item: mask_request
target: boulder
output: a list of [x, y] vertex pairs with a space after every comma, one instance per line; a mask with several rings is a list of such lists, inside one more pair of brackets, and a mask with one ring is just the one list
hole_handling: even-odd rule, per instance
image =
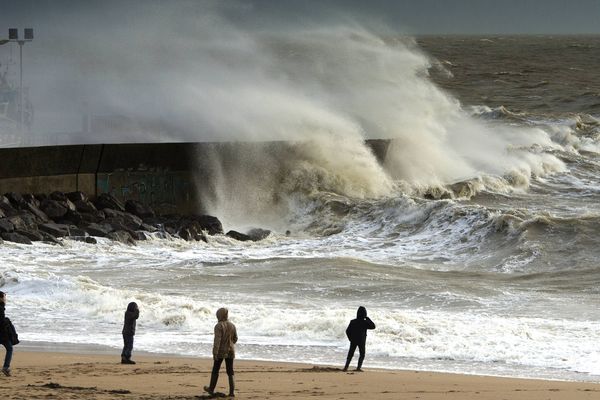
[[[105, 214], [106, 218], [106, 222], [112, 224], [125, 226], [127, 230], [137, 230], [141, 225], [143, 221], [139, 217], [129, 213], [107, 208], [103, 210]], [[118, 228], [114, 230], [119, 230]]]
[[122, 231], [116, 231], [108, 233], [106, 237], [112, 240], [120, 242], [124, 244], [133, 245], [135, 245], [135, 241], [129, 232], [121, 230]]
[[228, 231], [225, 235], [239, 241], [252, 241], [252, 238], [249, 236], [245, 234], [232, 230]]
[[270, 235], [271, 231], [259, 228], [253, 228], [247, 232], [247, 236], [248, 236], [254, 241], [259, 241], [264, 239]]
[[146, 234], [142, 231], [132, 231], [134, 232], [130, 232], [130, 233], [134, 239], [140, 241], [147, 240], [147, 238]]
[[32, 214], [41, 222], [49, 222], [49, 217], [35, 204], [39, 204], [36, 199], [35, 203], [30, 202], [26, 203], [25, 210], [29, 211]]
[[206, 242], [207, 240], [203, 231], [202, 227], [199, 222], [195, 221], [189, 221], [180, 227], [177, 233], [179, 237], [185, 240], [190, 241], [194, 240], [199, 241], [201, 240]]
[[92, 202], [85, 200], [87, 201], [81, 200], [77, 200], [73, 202], [73, 203], [77, 211], [81, 213], [96, 213], [97, 209]]
[[0, 207], [0, 218], [5, 218], [6, 216], [6, 215], [2, 209]]
[[59, 219], [65, 216], [69, 210], [66, 206], [61, 204], [61, 202], [54, 200], [50, 199], [46, 199], [41, 202], [40, 208], [50, 219], [54, 220]]
[[25, 203], [28, 204], [38, 207], [40, 206], [40, 201], [32, 194], [23, 194], [22, 196]]
[[83, 229], [77, 227], [71, 226], [69, 228], [69, 236], [80, 236], [84, 237], [87, 236], [87, 232]]
[[86, 236], [85, 238], [85, 242], [89, 244], [97, 244], [97, 239], [94, 238], [89, 236]]
[[125, 204], [125, 209], [127, 212], [137, 216], [141, 218], [151, 218], [155, 216], [155, 212], [148, 206], [144, 205], [138, 201], [134, 200], [128, 200]]
[[58, 239], [49, 233], [43, 231], [39, 231], [43, 238], [43, 242], [48, 243], [54, 244], [63, 245]]
[[55, 237], [62, 237], [69, 236], [70, 232], [68, 226], [63, 224], [59, 224], [52, 222], [41, 224], [38, 226], [39, 230], [50, 234]]
[[12, 192], [8, 192], [10, 193], [5, 193], [4, 195], [9, 201], [11, 205], [15, 208], [20, 208], [23, 204], [24, 206], [25, 202], [22, 196], [18, 193]]
[[22, 219], [20, 215], [15, 215], [13, 216], [5, 218], [13, 225], [15, 229], [26, 229], [28, 228], [28, 224]]
[[79, 201], [82, 202], [86, 202], [88, 201], [88, 197], [83, 192], [79, 191], [75, 191], [75, 192], [66, 193], [66, 196], [71, 202], [76, 203]]
[[213, 235], [218, 234], [222, 234], [224, 233], [223, 229], [222, 224], [219, 219], [213, 216], [207, 215], [202, 215], [198, 216], [193, 216], [189, 218], [198, 222], [202, 226], [202, 230], [205, 230], [208, 234]]
[[146, 223], [142, 223], [139, 228], [140, 228], [140, 230], [148, 232], [156, 232], [158, 229], [155, 227]]
[[98, 210], [102, 210], [108, 208], [115, 210], [124, 212], [125, 208], [123, 204], [115, 197], [111, 194], [103, 193], [98, 196], [94, 202], [94, 204]]
[[[29, 230], [37, 230], [37, 227], [38, 223], [42, 222], [36, 216], [31, 213], [27, 211], [23, 211], [19, 213], [18, 217], [23, 221], [23, 228]], [[14, 218], [18, 216], [14, 216], [9, 218]]]
[[16, 208], [12, 205], [6, 196], [0, 196], [0, 210], [2, 210], [5, 216], [12, 216], [18, 214], [18, 212]]
[[14, 231], [16, 229], [15, 228], [11, 221], [7, 218], [1, 218], [0, 221], [0, 233], [9, 233]]
[[78, 226], [84, 222], [82, 215], [79, 212], [75, 211], [68, 210], [66, 214], [62, 217], [56, 219], [56, 222], [63, 224], [72, 225], [76, 225]]
[[39, 231], [35, 230], [16, 230], [15, 233], [19, 234], [27, 238], [32, 241], [41, 241], [44, 239], [42, 234]]
[[14, 232], [9, 232], [11, 233], [2, 233], [1, 236], [4, 240], [17, 243], [31, 245], [32, 243], [30, 239], [18, 233]]
[[112, 227], [108, 224], [102, 223], [92, 223], [85, 227], [84, 228], [84, 229], [89, 235], [94, 236], [103, 237], [107, 237], [109, 233], [113, 231]]

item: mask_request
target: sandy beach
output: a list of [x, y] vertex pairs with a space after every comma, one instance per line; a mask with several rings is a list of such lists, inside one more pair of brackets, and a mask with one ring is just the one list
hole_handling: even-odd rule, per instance
[[[600, 384], [488, 377], [409, 371], [376, 370], [367, 368], [363, 373], [352, 372], [344, 373], [340, 369], [306, 364], [279, 363], [236, 360], [237, 398], [246, 399], [427, 399], [521, 399], [525, 400], [548, 399], [596, 399], [600, 397]], [[212, 361], [208, 359], [171, 357], [148, 355], [136, 356], [137, 365], [120, 365], [118, 355], [27, 351], [16, 350], [12, 365], [13, 375], [9, 377], [0, 376], [0, 398], [8, 399], [210, 399], [201, 388], [208, 383]], [[217, 387], [218, 391], [227, 392], [227, 379], [223, 370]]]

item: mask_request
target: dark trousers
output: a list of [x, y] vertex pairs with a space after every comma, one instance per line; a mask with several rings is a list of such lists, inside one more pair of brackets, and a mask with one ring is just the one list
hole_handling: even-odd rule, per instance
[[13, 352], [13, 348], [12, 341], [8, 338], [5, 343], [4, 341], [2, 344], [5, 348], [6, 349], [6, 353], [3, 366], [3, 369], [9, 369], [12, 358]]
[[222, 364], [223, 360], [225, 360], [226, 367], [226, 371], [228, 376], [233, 376], [234, 374], [233, 366], [234, 360], [233, 358], [224, 358], [226, 359], [218, 358], [220, 359], [215, 359], [213, 365], [212, 374], [214, 374], [218, 375], [220, 368]]
[[357, 347], [359, 348], [359, 358], [357, 368], [360, 369], [364, 360], [365, 356], [365, 341], [361, 342], [351, 342], [350, 345], [345, 366], [346, 370], [349, 366], [354, 354]]
[[130, 359], [132, 354], [134, 339], [134, 335], [128, 334], [123, 334], [124, 347], [123, 348], [122, 352], [121, 357], [126, 359]]

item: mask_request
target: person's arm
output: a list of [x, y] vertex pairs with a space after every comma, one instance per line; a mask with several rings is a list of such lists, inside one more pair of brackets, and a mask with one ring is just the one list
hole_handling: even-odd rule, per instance
[[238, 339], [237, 332], [235, 325], [232, 324], [233, 332], [232, 336], [232, 340], [234, 344], [237, 343]]
[[351, 342], [351, 330], [352, 322], [350, 322], [346, 330], [346, 335], [349, 341], [350, 340]]
[[366, 317], [365, 320], [367, 328], [368, 329], [375, 329], [376, 327], [374, 323], [373, 323], [369, 317]]
[[139, 308], [136, 307], [136, 308], [133, 314], [133, 319], [137, 320], [139, 317]]
[[218, 358], [218, 355], [221, 343], [222, 337], [222, 333], [221, 324], [217, 323], [215, 326], [214, 331], [214, 335], [213, 354], [213, 358], [216, 359]]

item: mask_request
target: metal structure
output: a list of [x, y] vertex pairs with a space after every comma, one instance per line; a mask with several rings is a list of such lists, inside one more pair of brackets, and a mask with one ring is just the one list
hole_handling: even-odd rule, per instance
[[19, 47], [20, 59], [20, 72], [19, 95], [19, 132], [23, 134], [24, 128], [24, 120], [25, 112], [24, 107], [23, 84], [23, 47], [25, 43], [33, 40], [34, 36], [33, 29], [31, 28], [25, 28], [24, 31], [23, 39], [19, 39], [19, 33], [17, 28], [9, 28], [9, 37], [8, 42], [14, 42], [18, 43]]

